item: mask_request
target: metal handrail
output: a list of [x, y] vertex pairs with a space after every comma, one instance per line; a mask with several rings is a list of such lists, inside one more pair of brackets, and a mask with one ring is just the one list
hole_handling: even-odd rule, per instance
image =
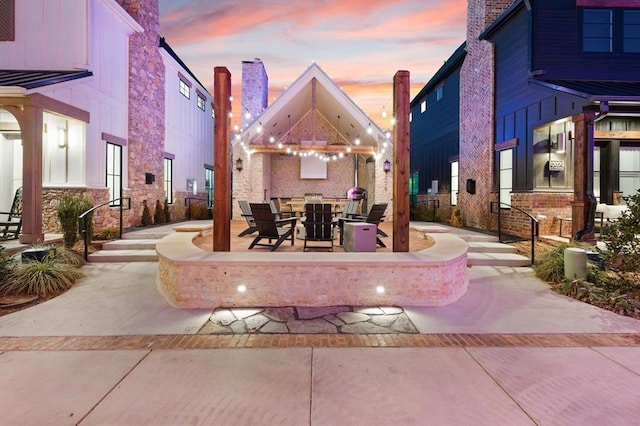
[[[493, 207], [496, 203], [501, 206], [506, 206], [510, 208], [518, 211], [529, 217], [531, 221], [531, 262], [533, 266], [535, 259], [535, 237], [539, 237], [539, 221], [529, 213], [520, 208], [511, 205], [503, 202], [497, 201], [492, 201], [490, 204], [490, 209], [491, 213], [495, 213]], [[500, 242], [503, 242], [502, 238], [501, 219], [501, 213], [502, 209], [498, 207], [498, 237]]]
[[191, 221], [191, 201], [193, 200], [198, 201], [202, 201], [206, 203], [207, 201], [208, 200], [196, 197], [186, 197], [184, 201], [184, 205], [187, 206], [187, 215], [186, 219]]
[[[131, 207], [131, 199], [128, 197], [121, 198], [110, 200], [99, 205], [95, 206], [81, 214], [78, 219], [82, 224], [82, 231], [81, 231], [84, 243], [84, 256], [85, 260], [88, 260], [88, 247], [87, 216], [92, 213], [97, 209], [106, 205], [109, 205], [113, 207], [119, 207], [119, 231], [118, 238], [122, 238], [123, 220], [123, 204], [121, 201], [127, 201], [127, 205], [126, 209], [129, 210]], [[113, 203], [119, 201], [120, 201], [118, 206], [114, 206]]]

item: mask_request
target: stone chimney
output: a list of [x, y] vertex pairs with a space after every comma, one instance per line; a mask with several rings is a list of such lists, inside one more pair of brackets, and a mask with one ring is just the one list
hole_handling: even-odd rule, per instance
[[[242, 125], [244, 129], [246, 124], [253, 122], [257, 117], [261, 115], [268, 105], [268, 77], [263, 62], [258, 58], [247, 61], [242, 61]], [[247, 112], [251, 114], [250, 118], [245, 117]]]
[[[488, 27], [512, 4], [514, 0], [468, 0], [467, 25], [467, 54], [461, 70], [460, 95], [460, 135], [459, 158], [459, 177], [460, 181], [459, 204], [465, 225], [486, 228], [490, 226], [489, 202], [497, 200], [494, 185], [493, 173], [494, 169], [494, 126], [495, 116], [494, 93], [495, 89], [494, 72], [494, 46], [487, 41], [478, 39], [479, 35]], [[470, 194], [465, 191], [467, 179], [475, 180], [476, 194]]]

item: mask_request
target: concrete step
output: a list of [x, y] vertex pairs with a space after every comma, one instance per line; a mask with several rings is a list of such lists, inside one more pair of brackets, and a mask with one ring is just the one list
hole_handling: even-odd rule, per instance
[[517, 253], [517, 249], [510, 245], [497, 242], [468, 242], [469, 248], [469, 252], [494, 253]]
[[153, 250], [103, 250], [89, 255], [88, 258], [89, 262], [94, 263], [125, 262], [141, 262], [158, 261], [158, 255], [154, 248]]
[[468, 252], [468, 265], [473, 266], [506, 266], [513, 267], [530, 266], [531, 262], [529, 258], [513, 253], [490, 253]]
[[153, 228], [146, 230], [139, 230], [134, 232], [124, 233], [123, 232], [122, 239], [126, 240], [135, 239], [133, 240], [150, 239], [154, 239], [159, 240], [173, 232], [173, 228], [169, 229], [165, 228], [159, 228], [155, 229]]
[[122, 240], [117, 240], [106, 243], [102, 245], [102, 250], [154, 250], [158, 239], [124, 239]]
[[479, 234], [455, 234], [455, 235], [468, 242], [499, 242], [498, 236]]

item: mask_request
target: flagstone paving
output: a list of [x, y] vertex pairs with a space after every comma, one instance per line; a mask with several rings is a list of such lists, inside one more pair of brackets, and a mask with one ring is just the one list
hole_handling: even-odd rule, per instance
[[198, 334], [353, 334], [418, 334], [417, 330], [402, 308], [396, 307], [358, 307], [339, 306], [335, 307], [287, 307], [244, 309], [216, 309], [210, 317], [206, 324], [199, 330]]

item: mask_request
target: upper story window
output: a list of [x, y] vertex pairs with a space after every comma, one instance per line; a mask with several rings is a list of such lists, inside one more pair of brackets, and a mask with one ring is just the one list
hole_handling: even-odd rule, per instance
[[0, 0], [0, 41], [15, 41], [15, 0]]
[[439, 101], [443, 98], [443, 86], [441, 86], [436, 89], [436, 100]]
[[583, 12], [583, 51], [588, 52], [613, 52], [613, 11], [605, 9], [585, 9]]
[[197, 104], [198, 108], [199, 108], [203, 111], [205, 111], [205, 99], [201, 96], [198, 93], [197, 98]]
[[180, 79], [179, 80], [179, 89], [180, 93], [188, 99], [190, 98], [190, 87], [184, 80]]
[[623, 30], [623, 52], [629, 52], [640, 53], [640, 10], [625, 10], [623, 16], [624, 25]]
[[421, 113], [424, 113], [427, 109], [427, 104], [426, 100], [423, 100], [420, 105]]

